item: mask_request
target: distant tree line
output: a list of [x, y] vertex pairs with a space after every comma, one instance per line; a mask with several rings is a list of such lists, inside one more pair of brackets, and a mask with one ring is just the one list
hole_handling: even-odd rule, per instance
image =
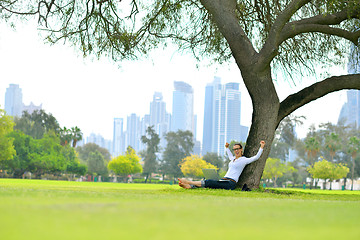
[[[275, 138], [271, 148], [270, 157], [267, 161], [262, 179], [268, 183], [270, 179], [274, 187], [279, 184], [284, 185], [290, 181], [292, 186], [296, 185], [300, 186], [306, 183], [307, 178], [312, 179], [309, 188], [316, 187], [319, 179], [331, 181], [344, 178], [345, 182], [349, 179], [355, 179], [360, 177], [360, 155], [356, 153], [360, 152], [360, 130], [354, 126], [346, 126], [341, 122], [336, 125], [331, 123], [320, 123], [317, 129], [313, 124], [304, 139], [298, 139], [295, 130], [296, 126], [301, 125], [304, 118], [290, 115], [281, 122], [276, 132]], [[295, 151], [297, 156], [290, 161], [290, 150]]]
[[[32, 113], [24, 112], [22, 116], [13, 118], [1, 110], [0, 115], [1, 124], [0, 131], [0, 176], [20, 178], [31, 172], [32, 178], [69, 179], [87, 175], [87, 180], [92, 180], [101, 176], [103, 181], [109, 181], [111, 176], [116, 177], [121, 181], [127, 181], [128, 177], [135, 174], [151, 182], [151, 177], [153, 173], [175, 179], [182, 176], [201, 177], [196, 166], [207, 167], [213, 167], [219, 169], [223, 166], [223, 159], [216, 154], [210, 153], [201, 158], [197, 156], [190, 157], [194, 147], [193, 134], [189, 131], [170, 132], [166, 135], [167, 145], [165, 149], [159, 147], [160, 139], [152, 126], [148, 127], [145, 134], [140, 140], [146, 145], [146, 149], [138, 153], [129, 145], [125, 154], [111, 158], [109, 151], [93, 143], [89, 143], [82, 146], [77, 146], [77, 142], [82, 140], [82, 134], [79, 127], [61, 128], [57, 120], [53, 115], [42, 110], [36, 111]], [[200, 166], [193, 163], [189, 159], [194, 159], [201, 162]], [[161, 157], [160, 150], [164, 151]]]
[[[44, 176], [51, 176], [60, 178], [61, 175], [66, 174], [70, 176], [79, 175], [84, 175], [87, 171], [87, 166], [80, 162], [74, 149], [76, 142], [82, 139], [82, 133], [78, 127], [71, 128], [71, 131], [64, 131], [65, 127], [61, 128], [55, 117], [47, 113], [43, 110], [37, 110], [30, 114], [25, 111], [22, 116], [13, 118], [7, 115], [1, 110], [0, 120], [5, 123], [0, 126], [0, 132], [4, 133], [0, 137], [0, 142], [5, 144], [0, 144], [0, 151], [9, 154], [0, 156], [0, 167], [2, 175], [15, 177], [19, 178], [24, 176], [24, 173], [31, 172], [34, 178], [40, 178]], [[72, 148], [70, 145], [72, 142]]]
[[[89, 181], [101, 176], [103, 181], [110, 181], [110, 177], [116, 177], [121, 181], [128, 181], [129, 176], [135, 176], [142, 179], [146, 182], [151, 181], [154, 174], [170, 180], [183, 176], [195, 178], [203, 178], [201, 168], [216, 168], [221, 176], [227, 171], [227, 157], [221, 156], [216, 153], [208, 153], [202, 157], [191, 154], [194, 146], [193, 134], [189, 131], [168, 132], [165, 137], [167, 142], [165, 149], [160, 149], [160, 139], [153, 126], [148, 127], [145, 134], [140, 140], [146, 145], [146, 149], [138, 153], [129, 145], [126, 154], [112, 158], [108, 150], [93, 143], [77, 146], [77, 142], [82, 140], [82, 134], [80, 128], [76, 127], [68, 128], [61, 128], [55, 117], [42, 110], [30, 114], [26, 112], [20, 117], [13, 118], [7, 115], [0, 108], [0, 176], [22, 178], [26, 172], [31, 172], [34, 178], [43, 178], [70, 179], [87, 175]], [[276, 186], [290, 183], [291, 186], [302, 186], [308, 177], [316, 184], [309, 187], [316, 187], [319, 179], [332, 181], [340, 178], [349, 179], [357, 179], [360, 175], [360, 131], [356, 127], [346, 126], [342, 124], [335, 125], [330, 123], [320, 124], [317, 129], [312, 125], [304, 139], [298, 139], [295, 130], [296, 126], [302, 124], [303, 117], [289, 116], [280, 123], [275, 136], [262, 178], [263, 183], [272, 184]], [[296, 150], [297, 157], [289, 161], [291, 150]], [[233, 139], [230, 144], [230, 149], [236, 143]]]

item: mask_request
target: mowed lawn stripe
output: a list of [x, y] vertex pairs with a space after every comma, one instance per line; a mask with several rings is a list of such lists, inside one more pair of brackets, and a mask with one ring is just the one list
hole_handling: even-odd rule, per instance
[[360, 239], [358, 227], [358, 219], [360, 215], [360, 194], [337, 191], [333, 193], [317, 191], [287, 191], [277, 190], [273, 193], [269, 192], [249, 192], [201, 189], [193, 190], [184, 190], [175, 185], [99, 183], [6, 179], [0, 179], [0, 206], [1, 218], [0, 222], [2, 239], [144, 239], [225, 239], [230, 238], [253, 239]]

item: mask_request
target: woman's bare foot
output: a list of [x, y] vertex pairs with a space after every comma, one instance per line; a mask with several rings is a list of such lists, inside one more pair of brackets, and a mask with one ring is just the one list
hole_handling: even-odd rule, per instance
[[178, 178], [179, 182], [186, 184], [190, 184], [189, 180], [188, 180], [184, 178]]
[[179, 186], [186, 189], [191, 189], [191, 188], [190, 184], [184, 183], [179, 180]]

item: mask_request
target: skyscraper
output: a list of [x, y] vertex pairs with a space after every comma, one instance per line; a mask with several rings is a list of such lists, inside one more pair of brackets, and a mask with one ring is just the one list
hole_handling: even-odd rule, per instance
[[142, 118], [140, 122], [140, 130], [139, 151], [145, 150], [146, 148], [146, 144], [142, 143], [141, 139], [141, 135], [142, 136], [146, 135], [146, 130], [150, 125], [150, 114], [145, 114]]
[[203, 155], [209, 152], [213, 152], [213, 142], [215, 142], [217, 138], [217, 129], [215, 129], [215, 125], [218, 125], [218, 118], [216, 112], [218, 113], [219, 109], [219, 99], [215, 99], [219, 89], [221, 91], [221, 79], [217, 77], [214, 77], [214, 81], [206, 85], [205, 92], [204, 114], [203, 131], [203, 144], [202, 151]]
[[215, 77], [213, 82], [208, 84], [205, 89], [204, 121], [202, 154], [204, 155], [208, 152], [215, 152], [221, 155], [224, 153], [224, 144], [233, 140], [238, 141], [245, 141], [247, 136], [248, 128], [240, 125], [241, 115], [241, 94], [238, 83], [228, 83], [224, 85], [221, 84], [221, 78]]
[[224, 142], [219, 144], [225, 145], [225, 142], [228, 141], [235, 140], [240, 141], [241, 131], [240, 127], [241, 113], [241, 93], [239, 90], [239, 83], [227, 83], [225, 86], [224, 101], [225, 99], [225, 132], [224, 136], [225, 136]]
[[5, 110], [8, 115], [21, 117], [24, 111], [26, 111], [30, 114], [34, 112], [36, 110], [41, 110], [42, 108], [42, 103], [38, 106], [34, 105], [32, 102], [28, 105], [23, 104], [22, 90], [19, 86], [18, 84], [11, 84], [10, 83], [9, 88], [6, 89], [5, 98]]
[[173, 99], [172, 116], [171, 130], [175, 132], [179, 130], [183, 130], [184, 131], [188, 130], [192, 132], [195, 137], [195, 125], [193, 109], [194, 101], [193, 88], [188, 84], [184, 82], [176, 81], [174, 83]]
[[360, 127], [360, 91], [358, 90], [348, 90], [347, 93], [347, 101], [343, 106], [341, 110], [339, 118], [339, 122], [343, 121], [345, 125], [352, 126], [354, 126], [358, 128]]
[[[339, 117], [339, 121], [344, 121], [345, 126], [346, 125], [355, 126], [358, 128], [360, 127], [360, 91], [358, 90], [348, 90], [347, 93], [347, 101], [343, 106], [340, 113]], [[360, 54], [358, 50], [355, 46], [356, 45], [351, 45], [351, 49], [350, 50], [351, 52], [348, 65], [348, 73], [351, 74], [355, 74], [360, 73]]]
[[128, 148], [126, 147], [131, 146], [135, 151], [139, 151], [140, 149], [141, 129], [140, 118], [134, 113], [127, 117], [127, 123], [126, 140], [126, 144], [125, 148]]
[[158, 92], [154, 92], [153, 100], [150, 104], [150, 125], [148, 126], [154, 126], [154, 128], [155, 132], [159, 135], [160, 141], [160, 145], [164, 150], [166, 146], [165, 134], [170, 131], [170, 116], [171, 115], [166, 112], [166, 104], [163, 100], [163, 98], [162, 93]]
[[166, 104], [163, 100], [163, 98], [162, 93], [158, 92], [155, 92], [153, 96], [153, 100], [150, 104], [150, 125], [154, 125], [154, 126], [165, 121], [166, 108]]
[[8, 115], [15, 116], [21, 116], [22, 114], [23, 109], [22, 94], [22, 90], [19, 86], [18, 84], [10, 84], [9, 88], [6, 89], [5, 98], [5, 110]]
[[123, 129], [124, 121], [123, 123], [123, 118], [114, 118], [113, 138], [113, 149], [112, 154], [115, 158], [116, 157], [124, 153], [125, 151], [125, 138]]

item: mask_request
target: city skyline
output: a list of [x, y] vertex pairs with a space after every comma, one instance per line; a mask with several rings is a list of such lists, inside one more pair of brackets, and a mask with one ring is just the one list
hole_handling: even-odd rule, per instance
[[[135, 61], [126, 61], [119, 63], [114, 63], [107, 59], [102, 58], [98, 60], [89, 58], [83, 59], [80, 53], [68, 46], [59, 44], [54, 46], [44, 45], [33, 26], [23, 26], [19, 25], [16, 33], [4, 24], [0, 24], [0, 30], [5, 33], [0, 38], [0, 63], [2, 75], [0, 83], [0, 106], [4, 109], [5, 89], [12, 83], [19, 84], [23, 91], [23, 102], [28, 105], [31, 101], [36, 105], [42, 104], [42, 108], [56, 117], [61, 126], [79, 126], [86, 137], [92, 133], [100, 134], [107, 139], [113, 139], [113, 118], [125, 118], [132, 113], [142, 116], [149, 113], [149, 104], [152, 99], [154, 92], [162, 92], [164, 100], [167, 104], [166, 112], [172, 112], [172, 101], [173, 81], [183, 81], [192, 85], [194, 90], [194, 112], [197, 116], [197, 139], [202, 140], [203, 119], [205, 92], [206, 84], [212, 81], [215, 75], [221, 77], [223, 84], [230, 82], [238, 82], [242, 97], [242, 108], [241, 124], [249, 127], [251, 123], [252, 107], [250, 97], [241, 79], [241, 74], [233, 60], [227, 65], [214, 64], [208, 67], [206, 60], [204, 64], [195, 61], [191, 56], [182, 54], [171, 48], [166, 51], [160, 50], [146, 58]], [[342, 106], [346, 101], [346, 91], [342, 91], [330, 94], [307, 105], [296, 111], [294, 115], [305, 115], [307, 119], [302, 127], [297, 129], [299, 133], [299, 137], [303, 137], [311, 123], [316, 125], [326, 122], [336, 123]], [[273, 76], [276, 80], [274, 83], [279, 93], [280, 100], [295, 92], [315, 82], [316, 78], [304, 78], [295, 85], [289, 80], [285, 80], [278, 76]], [[338, 74], [346, 73], [346, 69], [329, 69]], [[330, 112], [324, 106], [332, 105]]]
[[[215, 76], [213, 81], [207, 84], [205, 91], [204, 118], [204, 133], [210, 132], [203, 136], [202, 142], [198, 141], [201, 139], [195, 139], [195, 145], [194, 154], [200, 154], [204, 155], [208, 152], [216, 152], [221, 155], [224, 150], [224, 142], [228, 140], [246, 141], [246, 136], [249, 128], [240, 124], [241, 112], [241, 94], [238, 83], [231, 83], [221, 84], [221, 79]], [[113, 118], [113, 139], [105, 139], [102, 134], [93, 132], [88, 135], [83, 135], [83, 140], [78, 143], [78, 146], [88, 143], [95, 143], [102, 147], [106, 148], [114, 157], [123, 154], [126, 150], [127, 146], [131, 146], [137, 151], [144, 150], [145, 146], [141, 142], [141, 136], [145, 134], [147, 126], [154, 126], [155, 130], [163, 141], [161, 145], [163, 151], [166, 146], [166, 140], [164, 143], [164, 137], [167, 132], [179, 130], [188, 130], [185, 125], [180, 128], [173, 128], [170, 123], [173, 116], [166, 112], [166, 104], [163, 100], [161, 92], [155, 92], [153, 96], [153, 100], [149, 105], [149, 113], [139, 117], [136, 113], [129, 114], [126, 118]], [[346, 91], [347, 97], [347, 101], [343, 106], [337, 120], [352, 118], [345, 124], [359, 123], [360, 111], [360, 91], [354, 90]], [[190, 99], [193, 99], [191, 85], [181, 82], [174, 82], [173, 100], [179, 97], [179, 91], [182, 92], [177, 104], [179, 109], [187, 109], [180, 105], [192, 104], [192, 101], [187, 101], [187, 97], [182, 96], [183, 92], [192, 94]], [[15, 103], [20, 102], [22, 106], [29, 107], [22, 104], [22, 89], [17, 84], [10, 84], [5, 93], [6, 98], [5, 105], [20, 105]], [[36, 107], [41, 109], [41, 105]], [[227, 116], [231, 115], [230, 120]], [[10, 99], [10, 103], [6, 102]]]

